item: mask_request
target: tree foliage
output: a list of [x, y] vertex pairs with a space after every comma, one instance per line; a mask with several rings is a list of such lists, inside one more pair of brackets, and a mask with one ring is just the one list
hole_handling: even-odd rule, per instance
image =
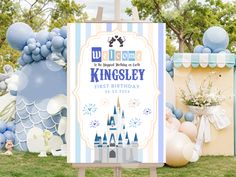
[[55, 6], [51, 13], [51, 17], [49, 26], [51, 29], [55, 27], [60, 27], [66, 25], [67, 23], [80, 22], [84, 22], [87, 18], [87, 14], [83, 12], [83, 8], [86, 6], [75, 3], [75, 1], [63, 0], [55, 0]]
[[[151, 21], [156, 22], [162, 22], [166, 23], [169, 35], [177, 39], [179, 46], [179, 52], [189, 51], [192, 52], [193, 48], [196, 44], [202, 43], [202, 38], [204, 31], [208, 28], [212, 26], [218, 25], [224, 27], [230, 36], [230, 43], [229, 47], [233, 53], [235, 51], [234, 44], [236, 33], [236, 2], [223, 3], [222, 0], [207, 0], [203, 3], [196, 0], [135, 0], [131, 0], [132, 4], [138, 8], [139, 14], [141, 19], [145, 19], [150, 18]], [[130, 14], [130, 9], [128, 9], [126, 13]]]

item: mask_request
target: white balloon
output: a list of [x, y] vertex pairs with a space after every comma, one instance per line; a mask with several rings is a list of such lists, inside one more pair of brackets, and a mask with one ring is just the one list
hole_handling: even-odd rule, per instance
[[49, 101], [47, 106], [47, 110], [49, 114], [53, 115], [57, 113], [64, 108], [68, 107], [67, 106], [67, 102], [66, 98], [67, 99], [65, 95], [61, 94], [58, 95], [50, 99], [50, 101]]
[[199, 155], [194, 149], [192, 157], [190, 161], [191, 162], [197, 162], [198, 161], [200, 156]]
[[183, 154], [185, 159], [189, 161], [191, 161], [193, 155], [194, 149], [194, 144], [193, 143], [189, 143], [185, 145], [183, 149]]
[[55, 135], [53, 136], [49, 139], [48, 144], [50, 151], [52, 150], [56, 151], [55, 150], [61, 149], [61, 147], [63, 143], [62, 139], [60, 138], [62, 137], [56, 136]]
[[29, 150], [29, 152], [40, 153], [40, 152], [45, 150], [45, 144], [43, 134], [43, 130], [39, 129], [41, 128], [33, 127], [35, 128], [30, 129], [28, 133], [27, 134], [27, 146]]
[[59, 135], [62, 135], [66, 133], [67, 123], [67, 118], [66, 117], [62, 117], [59, 123], [57, 132], [58, 132]]

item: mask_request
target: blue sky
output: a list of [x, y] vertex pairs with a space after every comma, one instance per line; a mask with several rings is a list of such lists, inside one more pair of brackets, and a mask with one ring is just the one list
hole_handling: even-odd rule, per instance
[[[93, 18], [96, 17], [97, 8], [98, 6], [102, 6], [104, 8], [104, 12], [103, 17], [105, 19], [114, 19], [114, 1], [116, 0], [76, 0], [76, 2], [82, 3], [86, 5], [86, 11], [89, 16], [89, 18]], [[130, 0], [119, 0], [121, 1], [121, 5], [122, 9], [121, 10], [122, 14], [121, 18], [126, 20], [129, 19], [131, 18], [129, 17], [125, 14], [125, 10], [127, 7], [131, 7], [131, 5]], [[225, 2], [230, 1], [234, 1], [232, 0], [222, 0]], [[206, 0], [199, 0], [200, 2], [204, 2]]]

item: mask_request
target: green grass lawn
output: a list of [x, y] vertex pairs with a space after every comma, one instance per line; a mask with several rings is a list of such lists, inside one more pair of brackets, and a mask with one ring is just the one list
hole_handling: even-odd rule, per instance
[[[0, 177], [72, 177], [77, 176], [77, 170], [72, 168], [71, 165], [66, 163], [66, 158], [62, 157], [54, 157], [50, 156], [46, 158], [41, 158], [37, 157], [37, 154], [17, 152], [15, 151], [13, 156], [6, 156], [0, 155]], [[199, 161], [195, 163], [191, 163], [184, 167], [180, 168], [175, 168], [165, 167], [157, 169], [158, 177], [208, 177], [206, 176], [215, 177], [236, 177], [236, 157], [224, 157], [220, 156], [214, 157], [209, 156], [207, 157], [202, 157]], [[99, 169], [88, 169], [86, 172], [86, 177], [113, 177], [113, 170], [109, 168], [101, 168]], [[148, 177], [149, 173], [148, 169], [122, 169], [122, 177]]]

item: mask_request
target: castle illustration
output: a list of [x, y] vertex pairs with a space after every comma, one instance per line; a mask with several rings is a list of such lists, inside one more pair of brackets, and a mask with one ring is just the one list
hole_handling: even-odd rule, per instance
[[121, 112], [120, 102], [118, 97], [117, 102], [117, 104], [114, 108], [113, 115], [111, 116], [108, 115], [107, 125], [107, 129], [103, 131], [105, 132], [103, 136], [99, 136], [96, 132], [94, 143], [95, 155], [95, 163], [126, 163], [137, 162], [138, 160], [138, 136], [136, 132], [134, 136], [132, 139], [130, 139], [128, 130], [126, 129], [125, 122], [125, 114], [123, 110]]

